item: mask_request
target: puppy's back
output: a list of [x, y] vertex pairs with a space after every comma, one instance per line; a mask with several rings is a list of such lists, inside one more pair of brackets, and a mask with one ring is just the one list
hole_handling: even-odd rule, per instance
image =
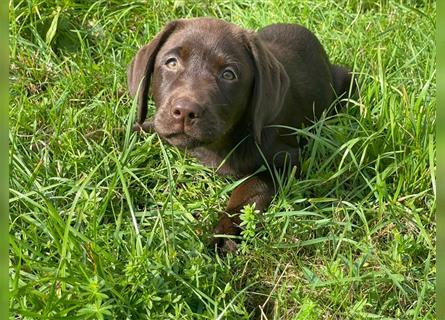
[[321, 114], [323, 110], [329, 107], [335, 98], [335, 94], [333, 89], [335, 85], [333, 80], [331, 64], [323, 47], [314, 34], [304, 27], [296, 24], [275, 24], [266, 27], [258, 31], [258, 35], [262, 41], [284, 67], [290, 79], [290, 87], [288, 91], [281, 118], [281, 122], [295, 127], [313, 120]]

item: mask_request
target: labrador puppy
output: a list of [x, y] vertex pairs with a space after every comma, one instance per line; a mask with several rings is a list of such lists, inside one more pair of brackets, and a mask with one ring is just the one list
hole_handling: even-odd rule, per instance
[[[240, 178], [252, 175], [263, 165], [268, 168], [298, 165], [299, 160], [299, 146], [297, 140], [288, 127], [298, 128], [311, 123], [340, 96], [346, 95], [352, 86], [350, 73], [346, 68], [331, 64], [322, 46], [315, 36], [304, 27], [294, 24], [274, 24], [255, 32], [246, 30], [221, 20], [210, 18], [197, 18], [171, 21], [153, 40], [139, 50], [127, 69], [129, 91], [132, 97], [137, 97], [138, 112], [135, 130], [150, 132], [154, 130], [169, 144], [185, 150], [209, 167], [216, 168], [220, 174]], [[262, 211], [268, 207], [276, 191], [270, 171], [266, 170], [247, 179], [232, 192], [226, 208], [215, 229], [215, 234], [236, 235], [240, 233], [239, 211], [246, 205], [255, 203], [255, 209]], [[229, 250], [234, 248], [233, 242], [223, 237], [217, 237], [214, 242], [221, 248]], [[147, 120], [147, 103], [150, 95], [154, 99], [156, 110], [153, 120]]]

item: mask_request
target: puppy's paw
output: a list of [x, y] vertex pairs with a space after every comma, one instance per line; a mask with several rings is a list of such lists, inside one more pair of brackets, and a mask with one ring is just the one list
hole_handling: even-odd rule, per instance
[[[241, 232], [241, 228], [228, 216], [224, 214], [219, 221], [214, 230], [214, 234], [212, 242], [213, 247], [217, 247], [218, 251], [223, 254], [230, 253], [228, 252], [235, 253], [237, 250], [237, 244], [235, 239], [229, 236], [238, 236]], [[228, 236], [230, 237], [224, 237]]]
[[237, 254], [238, 250], [238, 245], [235, 239], [227, 238], [223, 236], [213, 236], [213, 240], [211, 242], [211, 249], [212, 251], [216, 249], [218, 253], [220, 256], [224, 256], [228, 254], [228, 253]]
[[140, 132], [150, 133], [154, 133], [155, 131], [153, 122], [151, 120], [147, 120], [142, 123], [143, 124], [137, 123], [136, 122], [132, 128], [133, 131], [135, 132], [142, 133]]

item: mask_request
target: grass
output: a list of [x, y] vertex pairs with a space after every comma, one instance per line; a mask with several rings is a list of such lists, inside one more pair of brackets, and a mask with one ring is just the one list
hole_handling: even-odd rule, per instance
[[[295, 1], [136, 1], [132, 2], [108, 1], [85, 2], [29, 0], [9, 2], [10, 22], [10, 110], [9, 114], [10, 218], [9, 231], [10, 319], [413, 319], [435, 319], [435, 217], [436, 201], [435, 178], [435, 22], [436, 6], [434, 1], [352, 0]], [[360, 92], [344, 112], [296, 132], [310, 140], [304, 149], [301, 178], [279, 179], [280, 190], [267, 213], [259, 217], [250, 206], [244, 209], [243, 218], [246, 227], [238, 255], [218, 256], [207, 245], [212, 227], [236, 181], [222, 178], [174, 148], [166, 145], [155, 135], [136, 136], [129, 131], [136, 108], [127, 93], [125, 67], [139, 47], [148, 41], [171, 19], [204, 15], [222, 18], [252, 30], [276, 22], [299, 22], [316, 33], [334, 62], [352, 66], [360, 80]], [[88, 134], [97, 130], [102, 133], [91, 139]], [[259, 220], [265, 226], [259, 230], [254, 227]], [[126, 132], [114, 130], [125, 126]]]

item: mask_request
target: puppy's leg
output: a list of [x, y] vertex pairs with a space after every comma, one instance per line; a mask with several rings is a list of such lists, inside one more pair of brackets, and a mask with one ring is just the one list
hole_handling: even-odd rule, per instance
[[348, 93], [349, 91], [352, 79], [352, 75], [350, 71], [346, 68], [341, 66], [336, 65], [332, 65], [331, 70], [333, 81], [335, 91], [337, 96], [339, 97], [343, 95]]
[[333, 111], [336, 113], [340, 112], [342, 108], [346, 107], [347, 103], [344, 99], [348, 97], [348, 92], [352, 96], [356, 90], [356, 82], [352, 75], [351, 71], [344, 67], [336, 65], [332, 65], [331, 70], [333, 82], [334, 89], [337, 97], [341, 99], [336, 104]]
[[[261, 212], [268, 207], [275, 193], [273, 183], [269, 174], [266, 173], [255, 176], [247, 180], [233, 190], [225, 211], [222, 215], [214, 231], [217, 235], [240, 235], [241, 229], [239, 225], [241, 221], [239, 215], [240, 211], [245, 205], [255, 203], [255, 209]], [[214, 243], [224, 251], [234, 251], [236, 247], [234, 241], [228, 238], [216, 237]]]

